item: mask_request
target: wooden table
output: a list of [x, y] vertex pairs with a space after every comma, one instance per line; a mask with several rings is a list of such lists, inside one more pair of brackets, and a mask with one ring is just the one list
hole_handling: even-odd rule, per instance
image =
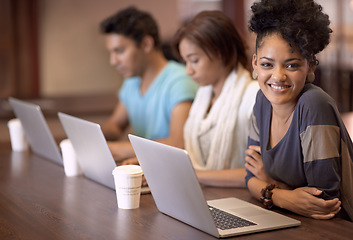
[[[24, 153], [18, 153], [12, 152], [8, 149], [0, 148], [0, 190], [0, 239], [63, 239], [67, 240], [72, 239], [135, 239], [164, 239], [216, 239], [211, 236], [159, 212], [155, 205], [153, 198], [150, 194], [141, 196], [140, 208], [133, 210], [122, 210], [117, 208], [115, 192], [84, 177], [65, 177], [63, 168], [51, 162], [28, 152]], [[302, 221], [302, 226], [287, 229], [253, 234], [237, 237], [238, 239], [352, 239], [353, 233], [353, 223], [341, 219], [323, 220], [314, 220], [276, 209], [276, 211]], [[224, 188], [205, 188], [204, 193], [207, 200], [212, 199], [235, 196], [242, 199], [256, 204], [260, 204], [251, 197], [246, 189]]]

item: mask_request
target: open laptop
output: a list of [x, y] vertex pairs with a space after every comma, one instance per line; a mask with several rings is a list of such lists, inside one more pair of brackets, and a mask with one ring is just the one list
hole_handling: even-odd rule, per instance
[[9, 102], [13, 110], [15, 115], [20, 121], [22, 125], [30, 146], [33, 152], [38, 155], [52, 161], [57, 164], [63, 165], [62, 157], [58, 146], [49, 128], [39, 105], [38, 105], [10, 97]]
[[[206, 201], [190, 160], [186, 151], [181, 149], [162, 144], [157, 142], [138, 137], [130, 134], [129, 138], [146, 178], [158, 209], [161, 212], [218, 238], [223, 237], [227, 237], [258, 232], [296, 226], [301, 225], [300, 221], [285, 216], [236, 198], [227, 198], [209, 201]], [[225, 212], [225, 215], [235, 215], [245, 220], [240, 221], [244, 226], [228, 229], [221, 229], [216, 227], [216, 223], [212, 215], [219, 210]], [[230, 220], [233, 225], [239, 220]], [[222, 218], [227, 218], [223, 215]]]
[[[81, 168], [85, 176], [90, 179], [112, 189], [115, 189], [114, 176], [113, 178], [112, 172], [117, 165], [116, 164], [108, 146], [106, 140], [99, 124], [82, 119], [63, 113], [59, 112], [58, 115], [67, 136], [71, 141]], [[143, 187], [140, 193], [149, 193], [149, 188], [147, 187]]]

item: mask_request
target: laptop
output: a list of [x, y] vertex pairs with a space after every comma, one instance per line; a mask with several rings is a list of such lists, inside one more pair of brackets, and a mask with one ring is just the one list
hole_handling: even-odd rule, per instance
[[[58, 116], [63, 126], [65, 133], [72, 143], [76, 156], [84, 175], [88, 178], [109, 188], [115, 189], [114, 176], [113, 178], [112, 172], [117, 165], [111, 153], [103, 133], [99, 124], [82, 119], [60, 112], [59, 111]], [[143, 187], [140, 193], [149, 193], [149, 188], [147, 187]]]
[[63, 164], [62, 157], [58, 146], [49, 128], [39, 105], [34, 104], [11, 97], [10, 96], [9, 102], [13, 110], [15, 115], [20, 121], [22, 125], [30, 146], [33, 152], [34, 153], [51, 161], [62, 166]]
[[[130, 134], [129, 138], [144, 173], [157, 207], [161, 212], [196, 228], [218, 238], [234, 236], [290, 227], [299, 226], [301, 222], [236, 198], [228, 198], [206, 201], [190, 160], [188, 155], [185, 150], [163, 144], [135, 136]], [[215, 215], [220, 215], [221, 219], [232, 218], [236, 218], [229, 221], [232, 225], [239, 222], [240, 226], [220, 226], [220, 221], [216, 224]]]

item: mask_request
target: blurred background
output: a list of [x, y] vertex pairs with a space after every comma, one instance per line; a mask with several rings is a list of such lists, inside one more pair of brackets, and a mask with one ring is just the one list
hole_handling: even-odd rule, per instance
[[[104, 45], [104, 38], [99, 32], [99, 24], [103, 19], [121, 9], [131, 5], [151, 13], [159, 24], [161, 37], [167, 54], [170, 40], [177, 29], [184, 21], [202, 10], [221, 10], [231, 17], [249, 46], [249, 60], [253, 54], [254, 36], [248, 32], [247, 27], [250, 7], [254, 0], [102, 0], [0, 0], [0, 117], [8, 117], [11, 112], [7, 104], [7, 98], [10, 96], [42, 102], [44, 109], [50, 109], [50, 102], [44, 100], [53, 99], [60, 100], [69, 103], [76, 99], [82, 99], [76, 110], [110, 111], [114, 105], [116, 93], [122, 82], [122, 77], [109, 64], [109, 57]], [[353, 0], [316, 0], [322, 5], [324, 10], [330, 17], [334, 31], [332, 40], [328, 48], [318, 56], [320, 63], [316, 73], [317, 77], [315, 84], [319, 85], [336, 100], [341, 112], [353, 111]], [[88, 99], [102, 99], [106, 101], [93, 101], [90, 105]]]

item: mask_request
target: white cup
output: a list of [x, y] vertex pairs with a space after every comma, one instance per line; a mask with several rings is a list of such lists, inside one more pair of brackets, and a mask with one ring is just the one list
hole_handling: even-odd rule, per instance
[[12, 150], [18, 152], [27, 151], [29, 148], [28, 140], [27, 139], [21, 123], [19, 119], [15, 118], [8, 121], [8, 125], [10, 137], [11, 142]]
[[118, 207], [124, 209], [134, 209], [139, 208], [142, 179], [143, 172], [140, 166], [136, 165], [123, 165], [115, 168], [112, 173], [114, 177]]
[[70, 140], [69, 139], [65, 139], [60, 142], [60, 144], [63, 160], [64, 169], [66, 176], [70, 177], [82, 175], [82, 171], [76, 156], [74, 149]]

